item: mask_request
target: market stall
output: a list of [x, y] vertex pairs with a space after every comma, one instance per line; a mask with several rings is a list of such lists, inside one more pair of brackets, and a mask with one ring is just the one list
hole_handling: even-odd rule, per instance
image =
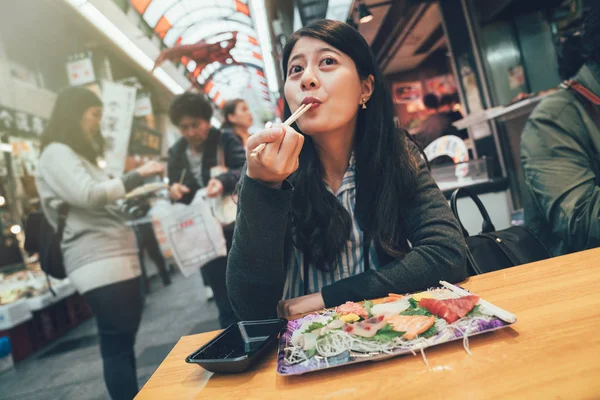
[[8, 337], [10, 341], [12, 357], [15, 362], [19, 362], [65, 334], [71, 329], [91, 317], [91, 313], [81, 296], [77, 294], [75, 289], [68, 279], [58, 280], [51, 278], [47, 279], [36, 263], [15, 271], [0, 272], [0, 337]]

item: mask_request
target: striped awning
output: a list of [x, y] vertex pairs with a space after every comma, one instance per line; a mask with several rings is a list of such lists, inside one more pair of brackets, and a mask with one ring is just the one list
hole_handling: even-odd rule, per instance
[[[217, 106], [222, 107], [223, 103], [230, 99], [241, 97], [265, 110], [274, 110], [266, 79], [262, 53], [254, 23], [251, 17], [248, 0], [130, 0], [132, 5], [168, 48], [173, 48], [186, 45], [197, 45], [205, 50], [207, 45], [213, 45], [206, 63], [199, 64], [191, 56], [182, 56], [178, 59], [186, 66], [191, 80], [199, 85]], [[222, 51], [214, 51], [216, 43], [220, 43], [220, 47]]]

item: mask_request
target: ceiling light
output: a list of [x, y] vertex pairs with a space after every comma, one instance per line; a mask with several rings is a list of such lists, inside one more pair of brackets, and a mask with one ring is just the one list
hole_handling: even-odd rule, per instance
[[359, 20], [361, 24], [370, 22], [373, 18], [373, 16], [366, 5], [364, 3], [360, 3], [357, 8], [359, 16]]

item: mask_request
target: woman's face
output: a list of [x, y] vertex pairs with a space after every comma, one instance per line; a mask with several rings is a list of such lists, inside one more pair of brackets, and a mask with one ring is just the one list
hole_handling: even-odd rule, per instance
[[95, 106], [87, 109], [84, 113], [80, 121], [80, 126], [82, 131], [90, 140], [100, 133], [101, 122], [103, 110], [103, 106]]
[[233, 114], [228, 115], [228, 119], [233, 125], [238, 126], [245, 129], [249, 129], [253, 123], [253, 117], [251, 112], [246, 102], [242, 101], [237, 103]]
[[354, 62], [350, 57], [326, 43], [318, 39], [307, 37], [302, 37], [297, 41], [291, 53], [287, 67], [287, 77], [284, 88], [284, 95], [292, 113], [304, 103], [316, 103], [296, 122], [303, 133], [311, 136], [347, 128], [353, 130], [362, 97], [369, 100], [373, 85], [372, 77], [364, 81], [360, 79]]

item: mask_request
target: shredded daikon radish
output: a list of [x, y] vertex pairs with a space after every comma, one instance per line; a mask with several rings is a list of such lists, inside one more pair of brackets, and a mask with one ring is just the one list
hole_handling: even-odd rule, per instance
[[317, 340], [316, 345], [317, 352], [324, 357], [330, 357], [338, 355], [348, 350], [352, 347], [352, 337], [348, 333], [341, 331], [330, 331], [327, 335]]
[[463, 338], [463, 346], [468, 354], [472, 356], [472, 352], [470, 350], [469, 340], [469, 336], [475, 330], [477, 326], [478, 320], [486, 320], [490, 318], [485, 317], [481, 317], [483, 318], [464, 320], [460, 320], [449, 326], [451, 328], [456, 332], [462, 334]]
[[[474, 329], [474, 324], [470, 323], [469, 323], [466, 328], [464, 332], [463, 339], [463, 348], [464, 346], [466, 352], [471, 356], [472, 356], [470, 349], [468, 337], [471, 332], [470, 331], [473, 327]], [[474, 319], [473, 321], [469, 321], [472, 322], [476, 322]]]
[[362, 353], [390, 353], [394, 347], [393, 342], [385, 343], [374, 341], [370, 341], [363, 339], [359, 337], [352, 337], [353, 341], [351, 349], [354, 351]]
[[289, 364], [297, 364], [308, 360], [308, 359], [305, 353], [302, 349], [301, 347], [293, 346], [294, 347], [289, 347], [285, 348], [286, 354], [286, 358], [285, 356], [284, 361]]
[[414, 350], [419, 350], [422, 356], [424, 362], [428, 367], [428, 361], [425, 355], [424, 349], [428, 347], [429, 345], [429, 340], [425, 338], [418, 338], [413, 340], [413, 344], [411, 346], [411, 351], [415, 356]]
[[428, 361], [425, 355], [424, 349], [422, 346], [420, 350], [421, 351], [422, 357], [424, 361], [424, 363], [428, 366], [429, 366]]

